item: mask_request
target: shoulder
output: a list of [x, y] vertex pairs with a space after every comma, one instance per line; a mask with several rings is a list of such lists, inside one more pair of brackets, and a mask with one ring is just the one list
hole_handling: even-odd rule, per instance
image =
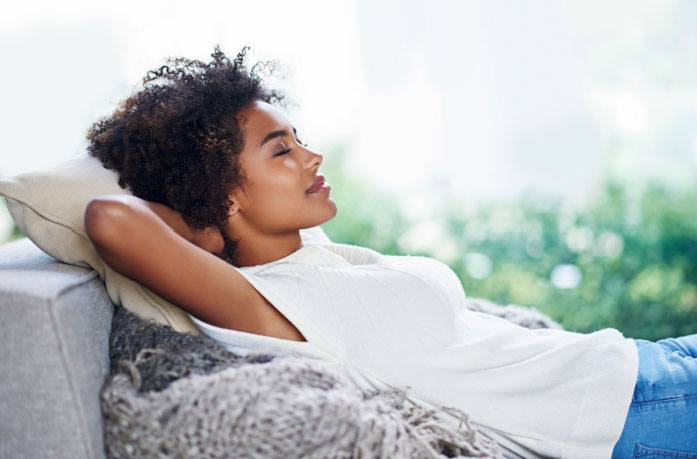
[[301, 239], [304, 243], [330, 243], [332, 242], [320, 226], [317, 226], [309, 228], [304, 228], [299, 231]]
[[352, 265], [356, 265], [375, 264], [384, 261], [384, 255], [377, 251], [370, 248], [356, 245], [341, 243], [335, 243], [333, 242], [328, 244], [321, 244], [321, 247], [335, 254], [340, 256]]

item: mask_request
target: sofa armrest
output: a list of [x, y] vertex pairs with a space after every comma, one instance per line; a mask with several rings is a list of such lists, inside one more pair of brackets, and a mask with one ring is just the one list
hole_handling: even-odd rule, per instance
[[109, 342], [113, 305], [96, 271], [63, 263], [46, 254], [26, 237], [0, 246], [0, 346], [4, 351], [0, 360], [0, 457], [105, 458], [99, 392], [109, 370]]

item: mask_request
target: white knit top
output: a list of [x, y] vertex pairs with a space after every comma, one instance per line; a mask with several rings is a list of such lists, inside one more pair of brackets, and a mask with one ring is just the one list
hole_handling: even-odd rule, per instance
[[202, 332], [237, 353], [266, 348], [277, 352], [293, 352], [341, 364], [358, 386], [378, 388], [409, 386], [412, 399], [429, 406], [455, 406], [468, 414], [473, 424], [481, 427], [501, 445], [526, 457], [609, 458], [621, 433], [630, 404], [638, 371], [638, 354], [635, 344], [615, 329], [607, 328], [589, 334], [553, 329], [529, 329], [492, 315], [469, 310], [464, 304], [465, 293], [458, 277], [446, 264], [430, 257], [385, 255], [368, 248], [346, 244], [305, 242], [302, 248], [284, 258], [259, 266], [235, 268], [307, 338], [305, 343], [215, 327], [191, 316]]

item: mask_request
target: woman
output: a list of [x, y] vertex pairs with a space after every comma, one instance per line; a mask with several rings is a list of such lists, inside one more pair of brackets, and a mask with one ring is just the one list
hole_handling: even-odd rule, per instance
[[203, 332], [227, 347], [242, 351], [266, 346], [342, 363], [358, 384], [368, 387], [409, 386], [417, 401], [460, 408], [503, 445], [526, 456], [579, 457], [630, 457], [645, 454], [697, 457], [697, 335], [651, 342], [626, 338], [617, 330], [608, 328], [587, 334], [553, 329], [528, 329], [491, 315], [468, 310], [464, 304], [465, 293], [456, 274], [435, 258], [384, 255], [368, 248], [336, 243], [304, 242], [303, 232], [333, 218], [338, 210], [320, 170], [324, 156], [300, 141], [295, 128], [274, 105], [286, 103], [283, 94], [265, 89], [254, 68], [246, 72], [244, 47], [232, 64], [216, 46], [211, 63], [178, 58], [145, 76], [143, 89], [125, 100], [111, 117], [96, 122], [88, 132], [89, 152], [119, 174], [119, 186], [130, 188], [134, 196], [103, 196], [90, 201], [85, 214], [85, 227], [99, 254], [112, 268], [141, 283], [186, 310]]

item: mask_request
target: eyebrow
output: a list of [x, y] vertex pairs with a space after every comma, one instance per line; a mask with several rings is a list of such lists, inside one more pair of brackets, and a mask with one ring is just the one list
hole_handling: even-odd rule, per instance
[[[287, 136], [289, 132], [285, 129], [281, 129], [279, 130], [271, 131], [265, 136], [261, 142], [260, 147], [263, 147], [264, 144], [274, 138], [282, 136]], [[295, 127], [293, 125], [292, 129], [294, 135], [297, 135], [297, 131]]]

